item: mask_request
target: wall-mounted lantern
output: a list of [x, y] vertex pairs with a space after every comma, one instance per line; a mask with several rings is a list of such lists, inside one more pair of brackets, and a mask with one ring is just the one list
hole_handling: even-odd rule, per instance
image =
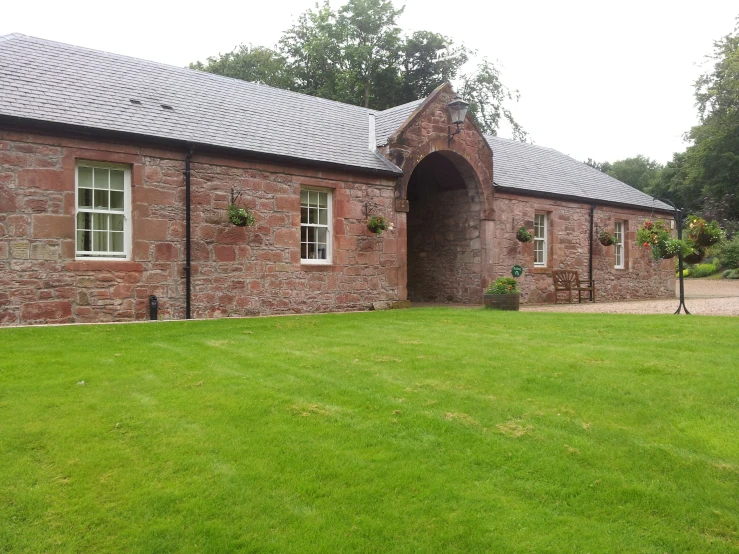
[[449, 146], [454, 135], [459, 134], [461, 130], [460, 126], [464, 123], [469, 105], [469, 104], [457, 95], [448, 105], [452, 123], [457, 126], [455, 132], [451, 132], [451, 126], [448, 126], [448, 140]]

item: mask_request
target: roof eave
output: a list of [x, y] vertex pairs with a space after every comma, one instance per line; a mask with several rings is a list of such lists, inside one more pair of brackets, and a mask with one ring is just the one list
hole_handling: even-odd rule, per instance
[[573, 195], [565, 195], [525, 189], [514, 187], [507, 187], [495, 184], [494, 187], [495, 191], [532, 197], [537, 197], [557, 200], [570, 201], [592, 205], [605, 205], [623, 208], [643, 210], [646, 211], [657, 211], [663, 213], [674, 214], [673, 208], [661, 208], [658, 206], [646, 206], [634, 204], [582, 197]]
[[[63, 133], [77, 137], [97, 137], [118, 140], [130, 141], [152, 145], [173, 147], [189, 150], [193, 147], [200, 151], [212, 153], [220, 153], [233, 157], [253, 159], [259, 161], [269, 161], [314, 167], [319, 167], [379, 176], [396, 178], [402, 174], [401, 170], [390, 167], [383, 169], [352, 165], [249, 150], [157, 136], [51, 122], [17, 117], [0, 114], [0, 125], [19, 128], [23, 130], [33, 130], [49, 133]], [[387, 161], [386, 165], [391, 166], [391, 162]]]

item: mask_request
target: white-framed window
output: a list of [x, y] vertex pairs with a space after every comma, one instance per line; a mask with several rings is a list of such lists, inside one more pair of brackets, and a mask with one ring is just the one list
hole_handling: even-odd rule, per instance
[[301, 188], [301, 262], [307, 264], [331, 264], [332, 206], [332, 195], [330, 190], [307, 188]]
[[547, 235], [548, 231], [547, 226], [547, 213], [536, 213], [534, 217], [534, 266], [547, 266], [547, 252], [548, 244]]
[[76, 209], [76, 258], [114, 259], [126, 259], [130, 258], [131, 242], [131, 175], [130, 166], [95, 162], [77, 161], [75, 175]]
[[614, 247], [614, 268], [619, 269], [623, 269], [625, 260], [624, 251], [624, 221], [616, 221], [614, 224], [614, 236], [615, 240]]

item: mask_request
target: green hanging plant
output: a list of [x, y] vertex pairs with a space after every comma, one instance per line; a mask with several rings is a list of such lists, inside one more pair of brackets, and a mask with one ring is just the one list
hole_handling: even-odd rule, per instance
[[235, 204], [230, 204], [228, 208], [229, 220], [233, 225], [242, 227], [253, 226], [256, 222], [255, 216], [251, 210], [247, 208], [240, 207]]
[[523, 225], [517, 230], [516, 235], [517, 240], [523, 243], [527, 243], [532, 241], [534, 237]]
[[604, 246], [610, 246], [616, 243], [616, 239], [614, 235], [604, 230], [600, 230], [598, 234], [598, 241]]
[[393, 231], [393, 224], [386, 219], [385, 217], [381, 216], [371, 216], [368, 221], [367, 227], [372, 233], [376, 233], [379, 237], [383, 231], [388, 230]]
[[236, 226], [243, 227], [255, 225], [256, 219], [252, 211], [247, 207], [242, 207], [238, 206], [237, 202], [242, 193], [240, 190], [237, 194], [235, 189], [231, 188], [231, 201], [228, 207], [228, 215], [231, 223]]

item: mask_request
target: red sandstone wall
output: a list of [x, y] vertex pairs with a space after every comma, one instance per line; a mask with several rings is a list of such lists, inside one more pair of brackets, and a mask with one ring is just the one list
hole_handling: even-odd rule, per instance
[[[496, 276], [510, 276], [512, 265], [519, 264], [524, 268], [524, 276], [518, 280], [522, 289], [522, 301], [534, 303], [554, 302], [551, 269], [574, 269], [580, 272], [581, 279], [587, 279], [589, 248], [589, 205], [521, 196], [497, 192], [496, 196], [495, 249], [493, 261]], [[614, 269], [614, 247], [604, 247], [596, 240], [593, 252], [594, 279], [597, 287], [597, 300], [618, 300], [671, 297], [675, 295], [675, 260], [653, 262], [648, 251], [635, 245], [636, 231], [645, 219], [670, 218], [646, 211], [599, 206], [595, 209], [594, 224], [613, 233], [614, 220], [627, 220], [625, 269]], [[522, 244], [515, 239], [515, 231], [524, 224], [532, 232], [534, 212], [549, 212], [549, 239], [548, 268], [534, 268], [534, 243]]]
[[[0, 325], [133, 320], [148, 318], [148, 295], [159, 296], [160, 319], [184, 319], [185, 290], [183, 269], [185, 256], [184, 189], [184, 153], [85, 140], [68, 139], [0, 130]], [[393, 180], [326, 171], [195, 155], [192, 165], [192, 317], [204, 317], [365, 309], [374, 302], [398, 300], [398, 242], [406, 237], [393, 232], [377, 237], [366, 230], [365, 204], [371, 200], [386, 217], [393, 219]], [[74, 221], [75, 206], [74, 171], [76, 159], [130, 164], [132, 171], [132, 256], [130, 261], [75, 260]], [[325, 187], [333, 190], [334, 223], [333, 264], [328, 266], [306, 266], [299, 263], [300, 185]], [[243, 191], [242, 200], [256, 211], [257, 225], [246, 229], [229, 224], [226, 211], [232, 186]]]

